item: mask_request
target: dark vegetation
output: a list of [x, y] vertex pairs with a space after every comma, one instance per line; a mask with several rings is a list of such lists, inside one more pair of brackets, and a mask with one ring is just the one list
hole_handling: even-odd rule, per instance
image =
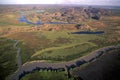
[[21, 80], [71, 80], [73, 79], [68, 79], [64, 72], [56, 72], [52, 71], [54, 72], [44, 71], [36, 71], [34, 72], [29, 74], [22, 78]]
[[74, 74], [75, 80], [119, 80], [120, 78], [120, 71], [119, 73], [120, 69], [120, 61], [119, 63], [120, 59], [120, 49], [116, 49], [116, 50], [109, 51], [108, 53], [101, 57], [97, 60], [87, 65], [86, 64], [83, 68], [82, 66], [77, 68], [72, 71], [73, 76]]
[[6, 77], [14, 72], [15, 72], [16, 68], [17, 70], [17, 65], [16, 52], [17, 50], [13, 48], [13, 46], [15, 42], [11, 40], [3, 38], [0, 38], [0, 80], [5, 80]]

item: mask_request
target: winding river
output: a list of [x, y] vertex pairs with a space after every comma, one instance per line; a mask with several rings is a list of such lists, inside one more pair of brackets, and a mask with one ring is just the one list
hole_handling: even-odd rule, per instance
[[[78, 58], [78, 59], [66, 62], [62, 62], [56, 63], [58, 62], [54, 63], [46, 62], [36, 61], [26, 62], [26, 63], [22, 65], [19, 63], [19, 59], [21, 61], [20, 57], [16, 57], [19, 58], [18, 61], [19, 68], [18, 69], [14, 74], [12, 74], [9, 80], [20, 80], [24, 75], [32, 72], [36, 70], [44, 70], [59, 71], [66, 71], [67, 75], [68, 73], [68, 77], [70, 76], [69, 71], [71, 68], [74, 68], [86, 63], [90, 62], [94, 60], [95, 60], [101, 56], [105, 53], [111, 50], [118, 49], [120, 49], [120, 45], [116, 45], [118, 46], [110, 46], [99, 49], [85, 56]], [[15, 48], [17, 45], [17, 41], [14, 46]], [[20, 50], [19, 48], [16, 49]], [[17, 53], [19, 52], [20, 53], [18, 50]], [[21, 54], [17, 55], [20, 56], [20, 55]]]
[[30, 21], [23, 15], [20, 15], [22, 16], [18, 19], [20, 23], [21, 22], [24, 22], [28, 24], [40, 25], [45, 24], [77, 24], [73, 22], [45, 22], [37, 21], [34, 23]]
[[[19, 17], [19, 22], [24, 22], [28, 24], [40, 25], [45, 24], [76, 24], [78, 23], [72, 22], [43, 22], [37, 21], [34, 23], [30, 21], [23, 15], [21, 15], [20, 19]], [[71, 34], [103, 34], [105, 32], [103, 31], [93, 31], [95, 32], [91, 31], [80, 31], [78, 32], [71, 32]]]

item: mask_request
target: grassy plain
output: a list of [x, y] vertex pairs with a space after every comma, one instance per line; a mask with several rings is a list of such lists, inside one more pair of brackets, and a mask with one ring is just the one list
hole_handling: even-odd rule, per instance
[[17, 52], [16, 54], [16, 50], [17, 49], [13, 48], [14, 43], [16, 42], [9, 39], [1, 38], [0, 39], [0, 78], [1, 80], [5, 80], [6, 77], [12, 73], [17, 69], [17, 61], [16, 56]]
[[[45, 59], [50, 60], [48, 59], [53, 60], [57, 60], [57, 58], [61, 56], [61, 57], [65, 59], [61, 59], [58, 61], [64, 61], [67, 56], [72, 56], [76, 55], [77, 56], [79, 54], [78, 58], [79, 56], [80, 58], [81, 53], [85, 53], [90, 52], [90, 49], [93, 50], [93, 48], [97, 47], [98, 45], [91, 42], [89, 41], [92, 40], [96, 40], [96, 39], [100, 40], [104, 40], [104, 37], [103, 37], [99, 35], [89, 35], [85, 34], [81, 35], [76, 35], [68, 34], [68, 32], [64, 31], [58, 32], [54, 31], [56, 32], [44, 31], [46, 32], [25, 32], [17, 33], [9, 35], [9, 37], [13, 38], [14, 39], [19, 40], [21, 41], [21, 45], [20, 45], [23, 50], [20, 50], [24, 53], [23, 54], [24, 55], [29, 56], [29, 60], [40, 60]], [[41, 54], [44, 56], [39, 56], [39, 54]], [[25, 48], [25, 45], [27, 50], [24, 50]], [[73, 57], [74, 60], [77, 57]], [[67, 60], [67, 61], [72, 59], [73, 58]], [[56, 59], [53, 58], [57, 57], [56, 58]], [[24, 60], [24, 58], [23, 58], [23, 62]], [[23, 46], [24, 48], [22, 48]], [[22, 53], [20, 54], [22, 55]], [[25, 57], [23, 56], [22, 57]], [[41, 58], [42, 57], [44, 58]]]
[[[67, 61], [75, 59], [82, 56], [86, 55], [95, 50], [102, 47], [111, 45], [115, 45], [120, 44], [120, 21], [119, 10], [113, 10], [113, 15], [111, 16], [103, 16], [99, 21], [93, 20], [91, 20], [91, 19], [86, 22], [82, 22], [80, 23], [91, 25], [89, 26], [94, 27], [98, 26], [100, 30], [106, 31], [105, 32], [105, 33], [100, 35], [98, 34], [71, 34], [69, 33], [73, 31], [68, 30], [56, 31], [23, 31], [17, 30], [14, 32], [10, 33], [11, 28], [17, 29], [22, 28], [29, 28], [32, 26], [36, 26], [24, 23], [19, 22], [18, 19], [20, 17], [20, 13], [6, 13], [4, 14], [0, 13], [0, 58], [0, 79], [3, 80], [9, 75], [13, 73], [17, 68], [16, 53], [17, 50], [13, 48], [13, 44], [16, 43], [7, 39], [9, 38], [20, 41], [21, 42], [17, 45], [21, 48], [21, 52], [20, 54], [22, 59], [22, 63], [24, 63], [30, 61], [39, 60], [58, 61]], [[65, 76], [64, 77], [62, 72], [56, 74], [55, 72], [35, 72], [35, 73], [27, 75], [26, 76], [23, 80], [37, 80], [41, 79], [42, 76], [43, 80], [47, 80], [49, 78], [43, 78], [48, 74], [50, 79], [49, 80], [55, 80], [56, 76], [57, 78], [57, 80], [63, 80], [67, 80]], [[55, 78], [53, 79], [53, 73], [55, 76]], [[59, 78], [58, 76], [61, 76], [60, 79]], [[38, 76], [39, 75], [41, 75], [41, 77]], [[104, 25], [104, 27], [101, 26]], [[37, 75], [37, 77], [35, 77], [36, 75]]]
[[[29, 74], [22, 78], [21, 80], [41, 80], [39, 79], [44, 80], [71, 80], [73, 79], [68, 79], [66, 75], [65, 76], [65, 72], [56, 72], [42, 71], [36, 71], [34, 72]], [[53, 75], [54, 75], [54, 76], [53, 77]]]

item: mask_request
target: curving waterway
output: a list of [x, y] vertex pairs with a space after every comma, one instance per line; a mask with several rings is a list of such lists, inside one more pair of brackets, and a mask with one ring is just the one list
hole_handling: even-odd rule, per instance
[[73, 22], [45, 22], [37, 21], [34, 23], [30, 21], [23, 15], [20, 15], [22, 16], [18, 19], [20, 23], [21, 22], [24, 22], [28, 24], [40, 25], [45, 24], [77, 24]]
[[[66, 62], [59, 62], [53, 63], [47, 62], [35, 61], [27, 62], [24, 64], [23, 65], [19, 64], [19, 60], [21, 61], [20, 57], [16, 57], [18, 58], [18, 63], [19, 67], [17, 71], [13, 74], [11, 76], [9, 80], [20, 80], [24, 75], [32, 72], [36, 70], [44, 70], [59, 71], [66, 71], [67, 75], [68, 73], [68, 78], [70, 75], [69, 70], [72, 68], [74, 68], [82, 65], [83, 64], [90, 62], [93, 62], [91, 61], [95, 60], [101, 56], [105, 53], [111, 50], [118, 49], [120, 49], [120, 45], [116, 45], [118, 46], [110, 46], [99, 49], [85, 56], [78, 58], [78, 59]], [[15, 47], [16, 47], [18, 43], [16, 42], [14, 46]], [[18, 49], [17, 53], [20, 53], [19, 48], [16, 49]], [[20, 56], [20, 55], [21, 54], [17, 55]]]
[[[76, 24], [78, 23], [70, 22], [45, 22], [37, 21], [34, 23], [30, 21], [23, 15], [21, 15], [20, 19], [19, 17], [19, 22], [24, 22], [28, 24], [40, 25], [45, 24]], [[80, 31], [78, 32], [71, 32], [71, 34], [103, 34], [105, 32], [103, 31], [93, 31], [95, 32], [91, 31]]]

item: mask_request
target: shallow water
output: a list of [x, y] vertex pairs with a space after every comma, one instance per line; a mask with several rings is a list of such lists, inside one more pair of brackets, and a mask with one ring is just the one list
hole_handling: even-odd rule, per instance
[[74, 23], [70, 22], [72, 23], [68, 22], [70, 23], [66, 22], [43, 22], [45, 23], [38, 21], [35, 22], [37, 23], [30, 22], [26, 17], [22, 15], [19, 19], [19, 22], [24, 22], [28, 24], [30, 24], [40, 25], [45, 24], [76, 24]]
[[70, 34], [103, 34], [105, 32], [103, 31], [97, 31], [93, 32], [91, 31], [81, 31], [79, 32], [73, 32]]

